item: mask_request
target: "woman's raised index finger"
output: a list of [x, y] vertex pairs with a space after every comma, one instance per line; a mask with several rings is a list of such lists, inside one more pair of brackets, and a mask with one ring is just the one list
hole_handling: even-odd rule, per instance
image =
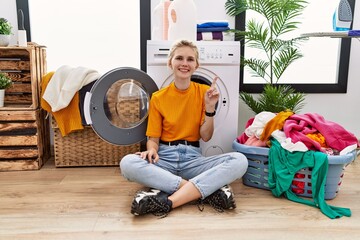
[[211, 85], [211, 87], [216, 87], [216, 82], [219, 78], [217, 75], [216, 78], [215, 76]]

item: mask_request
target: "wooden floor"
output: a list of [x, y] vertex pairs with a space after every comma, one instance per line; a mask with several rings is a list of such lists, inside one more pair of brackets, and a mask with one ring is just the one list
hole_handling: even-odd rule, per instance
[[62, 239], [82, 239], [86, 240], [99, 239], [269, 239], [303, 239], [360, 239], [360, 158], [346, 168], [341, 189], [336, 198], [327, 203], [331, 205], [350, 208], [353, 216], [332, 220], [321, 213], [319, 209], [292, 202], [286, 199], [273, 197], [269, 191], [244, 186], [240, 180], [232, 184], [236, 197], [237, 209], [220, 214], [207, 205], [202, 213], [198, 210], [196, 205], [186, 205], [171, 212], [168, 217], [160, 219], [152, 215], [136, 217], [130, 214], [130, 206], [134, 193], [142, 187], [137, 184], [128, 182], [121, 176], [117, 167], [65, 168], [55, 168], [53, 161], [49, 160], [41, 170], [35, 171], [0, 172], [0, 239], [49, 239], [53, 240]]

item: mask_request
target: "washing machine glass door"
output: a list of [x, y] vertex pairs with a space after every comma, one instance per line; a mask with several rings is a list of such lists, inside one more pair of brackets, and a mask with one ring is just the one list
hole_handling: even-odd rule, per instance
[[145, 137], [147, 122], [149, 103], [152, 93], [158, 90], [157, 86], [153, 79], [144, 72], [138, 69], [126, 67], [112, 70], [105, 74], [98, 80], [94, 84], [90, 92], [87, 92], [84, 101], [84, 114], [87, 123], [91, 125], [95, 133], [104, 140], [112, 144], [119, 145], [130, 145], [142, 141]]

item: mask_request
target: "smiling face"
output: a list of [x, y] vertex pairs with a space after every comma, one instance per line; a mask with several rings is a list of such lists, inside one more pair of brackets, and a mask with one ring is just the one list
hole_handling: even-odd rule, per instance
[[184, 79], [190, 79], [193, 73], [196, 69], [198, 66], [194, 50], [189, 47], [181, 47], [174, 51], [174, 56], [171, 61], [170, 66], [173, 70], [175, 77], [175, 79], [179, 78]]
[[169, 58], [168, 65], [173, 71], [176, 80], [177, 79], [190, 80], [192, 75], [199, 65], [198, 60], [198, 52], [196, 46], [190, 42], [183, 40], [176, 44], [175, 44], [170, 53]]

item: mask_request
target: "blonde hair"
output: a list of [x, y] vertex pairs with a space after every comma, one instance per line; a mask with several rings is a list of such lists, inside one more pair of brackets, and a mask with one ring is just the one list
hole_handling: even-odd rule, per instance
[[189, 47], [194, 50], [195, 54], [195, 58], [197, 66], [199, 66], [199, 52], [197, 46], [192, 42], [188, 40], [180, 40], [176, 42], [172, 45], [170, 52], [168, 56], [168, 66], [172, 65], [171, 64], [171, 62], [174, 56], [175, 51], [179, 48], [184, 47]]

